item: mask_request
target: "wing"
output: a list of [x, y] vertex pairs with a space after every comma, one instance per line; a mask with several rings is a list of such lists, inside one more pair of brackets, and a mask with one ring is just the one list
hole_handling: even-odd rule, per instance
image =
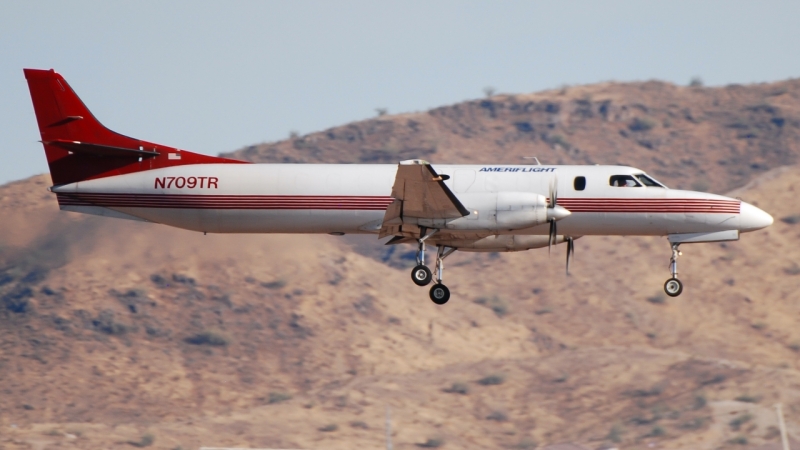
[[435, 228], [443, 226], [447, 221], [469, 215], [469, 212], [444, 183], [448, 176], [437, 174], [428, 162], [420, 160], [410, 160], [401, 162], [398, 167], [392, 191], [392, 196], [395, 200], [386, 210], [381, 230], [380, 237], [391, 235], [406, 236], [410, 237], [418, 233], [421, 226]]

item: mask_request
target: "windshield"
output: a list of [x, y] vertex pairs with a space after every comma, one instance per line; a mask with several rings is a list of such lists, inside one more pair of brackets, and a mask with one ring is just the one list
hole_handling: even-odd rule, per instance
[[610, 177], [609, 182], [610, 185], [616, 187], [641, 187], [641, 185], [635, 180], [633, 176], [629, 175], [615, 175]]
[[654, 187], [665, 188], [665, 186], [646, 175], [644, 174], [638, 174], [634, 176], [643, 184], [648, 187]]

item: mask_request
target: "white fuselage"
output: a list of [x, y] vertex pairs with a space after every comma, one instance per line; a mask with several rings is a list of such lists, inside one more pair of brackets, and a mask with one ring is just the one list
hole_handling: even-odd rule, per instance
[[[117, 217], [136, 218], [186, 229], [212, 233], [378, 233], [387, 207], [393, 200], [391, 196], [397, 165], [292, 164], [197, 164], [145, 171], [53, 187], [62, 209]], [[578, 166], [434, 165], [437, 173], [451, 176], [445, 183], [471, 213], [465, 217], [450, 222], [443, 228], [489, 230], [492, 235], [548, 235], [548, 224], [521, 229], [499, 230], [489, 225], [498, 212], [494, 194], [525, 193], [547, 196], [551, 183], [557, 183], [558, 204], [573, 213], [558, 223], [558, 235], [666, 235], [678, 233], [706, 233], [731, 230], [748, 231], [762, 227], [763, 211], [738, 200], [712, 194], [655, 187], [615, 187], [608, 182], [612, 176], [644, 174], [641, 170], [623, 166]], [[585, 177], [585, 188], [576, 189], [575, 177]]]

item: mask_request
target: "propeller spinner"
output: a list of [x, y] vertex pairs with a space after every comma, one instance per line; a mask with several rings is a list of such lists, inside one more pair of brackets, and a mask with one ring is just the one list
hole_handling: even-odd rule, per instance
[[552, 245], [556, 243], [557, 237], [557, 229], [556, 222], [570, 215], [572, 213], [565, 208], [557, 205], [557, 177], [553, 177], [550, 182], [549, 193], [549, 199], [547, 209], [547, 219], [550, 225], [549, 232], [548, 251], [550, 252]]

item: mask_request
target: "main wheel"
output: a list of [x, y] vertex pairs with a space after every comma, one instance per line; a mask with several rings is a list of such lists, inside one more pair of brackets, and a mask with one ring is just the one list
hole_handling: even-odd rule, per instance
[[671, 297], [675, 297], [679, 296], [682, 292], [683, 287], [681, 282], [676, 278], [670, 278], [665, 282], [664, 287], [665, 293]]
[[432, 278], [432, 272], [427, 266], [423, 265], [418, 265], [413, 268], [411, 273], [411, 277], [414, 283], [419, 286], [426, 286], [431, 282]]
[[438, 283], [431, 288], [430, 293], [430, 297], [432, 301], [438, 305], [442, 305], [448, 302], [450, 295], [450, 291], [444, 284]]

